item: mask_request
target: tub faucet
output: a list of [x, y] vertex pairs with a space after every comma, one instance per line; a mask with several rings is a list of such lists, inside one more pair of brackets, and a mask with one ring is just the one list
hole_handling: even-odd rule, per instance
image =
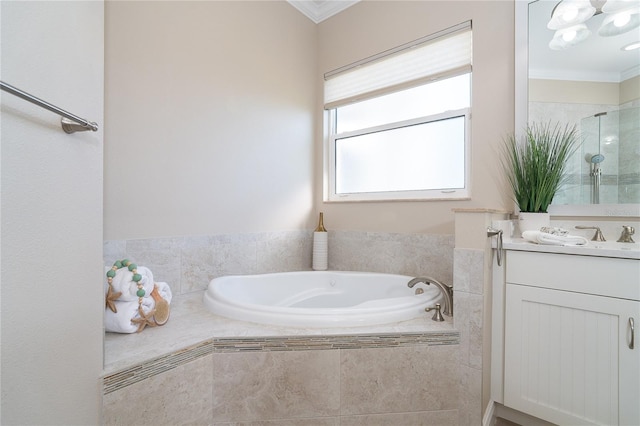
[[422, 282], [428, 285], [433, 284], [439, 288], [445, 299], [445, 305], [444, 309], [442, 313], [449, 316], [453, 316], [453, 287], [442, 283], [432, 278], [428, 277], [417, 277], [412, 279], [408, 283], [408, 287], [412, 288], [418, 283]]
[[634, 227], [626, 225], [622, 225], [623, 230], [620, 237], [617, 241], [618, 242], [630, 243], [634, 243], [634, 241], [632, 237], [633, 234], [634, 236], [635, 231]]

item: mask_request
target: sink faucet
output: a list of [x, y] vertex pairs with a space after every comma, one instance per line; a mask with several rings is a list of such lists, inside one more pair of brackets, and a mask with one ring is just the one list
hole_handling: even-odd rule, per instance
[[575, 229], [592, 229], [596, 231], [592, 239], [590, 240], [595, 241], [602, 242], [606, 241], [606, 240], [601, 231], [599, 227], [595, 226], [575, 226]]
[[412, 279], [408, 283], [408, 287], [412, 288], [418, 283], [422, 282], [428, 285], [433, 284], [437, 286], [441, 291], [445, 299], [445, 307], [442, 313], [449, 316], [453, 316], [453, 287], [442, 283], [432, 278], [428, 277], [417, 277]]
[[634, 227], [626, 225], [621, 226], [623, 229], [620, 237], [617, 241], [617, 242], [630, 243], [634, 243], [634, 241], [632, 237], [633, 234], [634, 236], [635, 231]]

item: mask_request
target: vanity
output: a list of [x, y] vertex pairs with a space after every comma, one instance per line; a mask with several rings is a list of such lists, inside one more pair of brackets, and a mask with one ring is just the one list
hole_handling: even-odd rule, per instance
[[577, 424], [640, 425], [640, 348], [638, 326], [640, 322], [640, 251], [635, 244], [626, 249], [622, 243], [591, 243], [584, 247], [543, 246], [516, 239], [504, 242], [504, 250], [499, 267], [494, 254], [493, 267], [492, 366], [491, 398], [503, 406], [555, 424]]
[[[492, 263], [490, 400], [484, 418], [494, 413], [523, 425], [557, 424], [564, 425], [640, 425], [640, 255], [640, 244], [591, 241], [583, 247], [542, 246], [517, 239], [505, 240], [499, 261], [494, 249]], [[624, 65], [616, 60], [601, 61], [604, 52], [620, 57], [625, 38], [634, 32], [603, 38], [599, 30], [615, 3], [602, 0], [583, 1], [597, 10], [582, 23], [591, 29], [591, 35], [559, 50], [551, 48], [552, 40], [561, 33], [550, 30], [548, 24], [560, 2], [555, 0], [515, 1], [515, 133], [535, 122], [557, 121], [564, 125], [576, 125], [583, 136], [580, 150], [569, 164], [567, 190], [548, 207], [552, 220], [562, 223], [553, 226], [574, 230], [574, 220], [592, 221], [599, 227], [623, 218], [639, 229], [640, 207], [636, 180], [627, 179], [631, 172], [637, 179], [638, 150], [626, 150], [626, 141], [637, 147], [637, 136], [627, 137], [625, 124], [618, 127], [615, 141], [600, 133], [604, 116], [611, 113], [636, 112], [640, 104], [636, 91], [627, 89], [639, 80], [636, 63]], [[611, 183], [636, 186], [612, 188], [611, 198], [599, 184], [599, 175], [608, 173]], [[607, 238], [614, 241], [620, 231], [619, 225], [616, 232], [606, 231]], [[602, 88], [614, 91], [611, 98], [602, 98]], [[604, 167], [604, 157], [613, 160]], [[581, 196], [567, 195], [573, 190]]]

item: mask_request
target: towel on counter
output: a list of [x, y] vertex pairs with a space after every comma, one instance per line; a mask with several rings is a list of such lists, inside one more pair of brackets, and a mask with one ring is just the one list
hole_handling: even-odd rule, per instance
[[555, 235], [547, 232], [539, 231], [526, 231], [522, 233], [522, 237], [526, 240], [538, 244], [546, 245], [569, 246], [577, 246], [586, 245], [589, 241], [585, 238], [580, 236], [562, 235]]
[[[140, 317], [138, 309], [139, 305], [138, 301], [124, 301], [116, 300], [114, 303], [117, 310], [116, 314], [107, 308], [105, 311], [105, 331], [119, 333], [136, 333], [139, 326], [132, 322], [132, 320]], [[153, 298], [149, 297], [144, 297], [142, 304], [142, 309], [146, 312], [150, 312], [155, 305]]]
[[[138, 302], [138, 298], [137, 294], [138, 288], [137, 283], [133, 281], [133, 273], [126, 268], [121, 268], [116, 271], [116, 275], [112, 280], [112, 284], [113, 292], [118, 292], [122, 293], [118, 300], [121, 301], [133, 301]], [[139, 281], [143, 286], [146, 296], [149, 296], [153, 290], [154, 286], [154, 278], [152, 272], [147, 268], [143, 266], [138, 266], [136, 272], [142, 276], [141, 280]]]
[[[117, 299], [111, 301], [115, 306], [117, 312], [113, 312], [109, 307], [106, 307], [104, 320], [105, 324], [105, 331], [109, 332], [124, 333], [134, 333], [140, 330], [140, 325], [131, 321], [140, 318], [139, 305], [139, 298], [136, 293], [138, 289], [137, 285], [132, 279], [134, 274], [126, 268], [121, 268], [116, 271], [116, 275], [112, 280], [112, 293], [122, 293]], [[140, 265], [136, 272], [143, 276], [140, 281], [145, 291], [145, 295], [142, 299], [142, 309], [145, 314], [149, 315], [155, 308], [156, 303], [151, 294], [155, 285], [161, 297], [169, 304], [171, 303], [172, 293], [168, 284], [164, 282], [154, 282], [153, 275], [149, 269]], [[105, 280], [105, 292], [107, 291], [108, 285]]]
[[568, 236], [569, 232], [568, 230], [562, 228], [554, 227], [544, 227], [540, 228], [540, 231], [546, 233], [559, 236]]

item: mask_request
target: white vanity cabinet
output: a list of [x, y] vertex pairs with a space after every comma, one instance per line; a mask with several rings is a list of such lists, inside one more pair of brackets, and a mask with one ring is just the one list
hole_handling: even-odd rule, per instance
[[[508, 251], [506, 256], [504, 330], [504, 405], [550, 422], [562, 425], [640, 425], [640, 347], [638, 328], [640, 324], [640, 260], [524, 251]], [[635, 327], [635, 335], [632, 334], [632, 322]]]

